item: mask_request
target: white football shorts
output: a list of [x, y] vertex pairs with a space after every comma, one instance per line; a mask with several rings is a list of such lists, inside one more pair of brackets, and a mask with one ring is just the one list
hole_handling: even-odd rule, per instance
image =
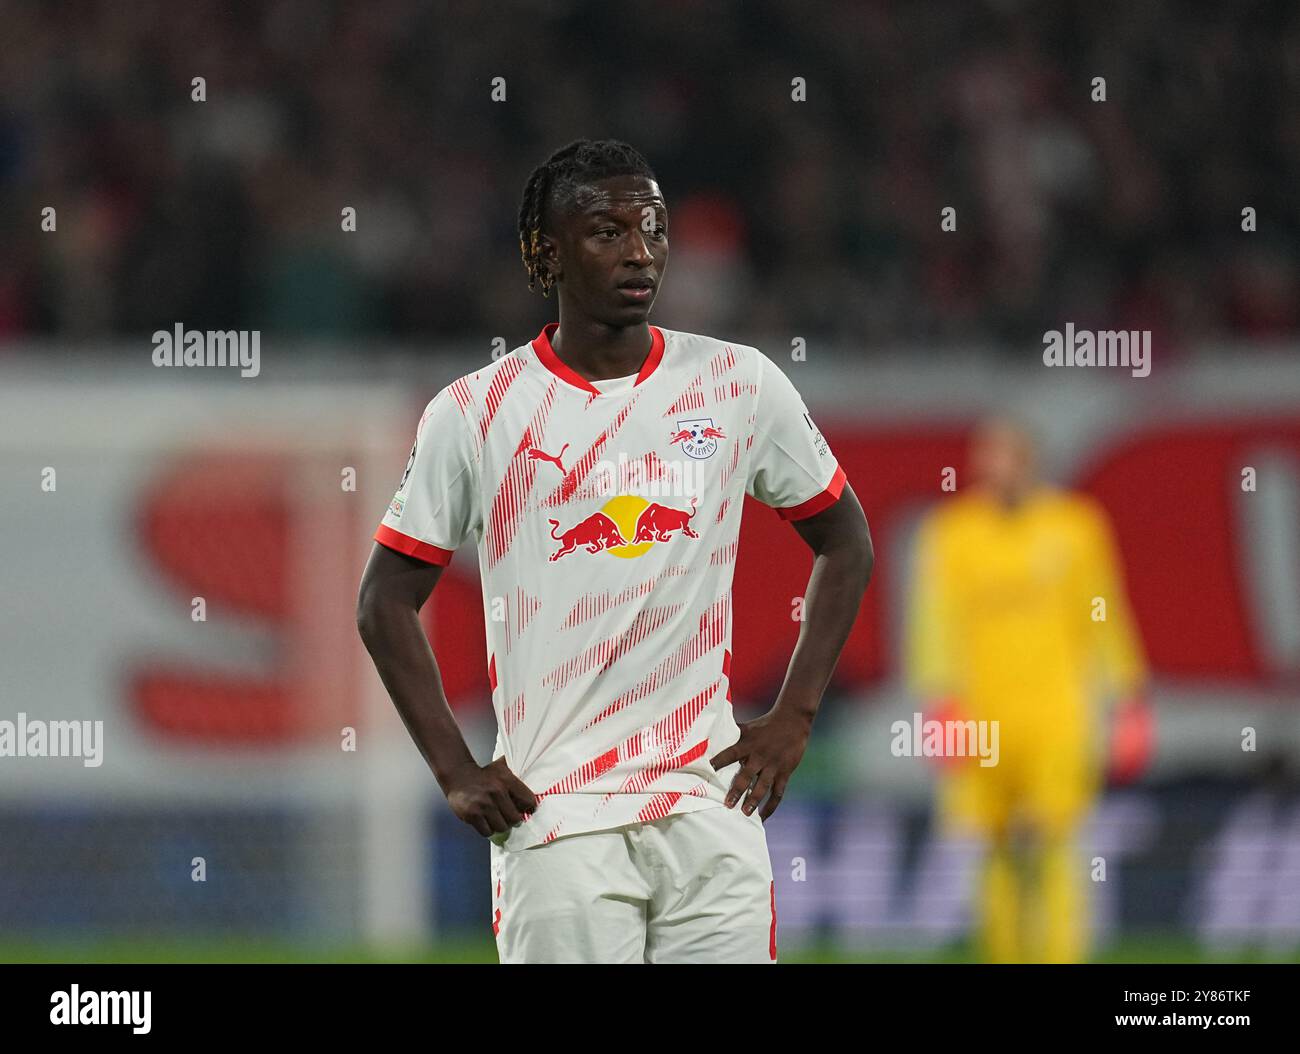
[[738, 806], [732, 810], [721, 806], [601, 831], [576, 834], [525, 850], [507, 851], [491, 843], [492, 918], [501, 963], [770, 963], [776, 961], [776, 913], [772, 871], [763, 825], [757, 815], [746, 816]]

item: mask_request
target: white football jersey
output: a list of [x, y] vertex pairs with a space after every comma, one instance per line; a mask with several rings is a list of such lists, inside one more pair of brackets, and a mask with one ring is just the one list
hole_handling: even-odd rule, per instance
[[651, 326], [651, 350], [636, 377], [589, 382], [559, 360], [550, 343], [558, 323], [549, 323], [536, 339], [442, 389], [424, 409], [405, 474], [374, 538], [388, 548], [441, 565], [469, 538], [476, 542], [484, 597], [488, 676], [499, 730], [495, 753], [540, 799], [537, 809], [499, 841], [507, 850], [523, 849], [560, 837], [722, 805], [738, 762], [715, 773], [708, 760], [740, 737], [730, 701], [731, 594], [743, 503], [746, 492], [790, 520], [811, 516], [837, 501], [846, 477], [786, 374], [758, 349]]

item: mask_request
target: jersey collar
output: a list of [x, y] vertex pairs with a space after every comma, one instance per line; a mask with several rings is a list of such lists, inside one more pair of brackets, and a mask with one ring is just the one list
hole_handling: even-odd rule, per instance
[[[605, 394], [559, 359], [551, 345], [551, 338], [558, 328], [559, 322], [546, 323], [540, 333], [531, 343], [539, 361], [551, 372], [565, 382], [593, 395]], [[643, 382], [654, 372], [663, 358], [665, 339], [661, 330], [651, 324], [650, 329], [652, 339], [651, 348], [638, 373], [633, 387]]]

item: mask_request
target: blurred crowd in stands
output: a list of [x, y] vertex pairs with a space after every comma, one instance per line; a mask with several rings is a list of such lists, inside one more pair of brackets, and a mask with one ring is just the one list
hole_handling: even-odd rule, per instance
[[[609, 3], [348, 1], [0, 2], [0, 341], [126, 339], [175, 325], [245, 329], [349, 346], [365, 342], [505, 337], [510, 347], [531, 337], [557, 308], [528, 289], [515, 229], [520, 195], [531, 168], [572, 139], [616, 137], [634, 144], [654, 167], [668, 203], [672, 260], [652, 322], [740, 340], [774, 332], [876, 347], [1040, 343], [1043, 331], [1072, 320], [1078, 327], [1153, 329], [1157, 349], [1295, 337], [1300, 320], [1300, 4], [949, 0], [911, 5], [878, 0]], [[357, 209], [356, 233], [341, 230], [342, 209]], [[44, 208], [56, 209], [57, 232], [40, 229]], [[940, 229], [943, 208], [955, 208], [956, 230]], [[206, 102], [192, 100], [195, 77], [205, 78]], [[792, 99], [795, 77], [806, 82], [806, 102]], [[504, 78], [505, 100], [492, 99], [493, 79]], [[1258, 229], [1241, 229], [1248, 206]]]

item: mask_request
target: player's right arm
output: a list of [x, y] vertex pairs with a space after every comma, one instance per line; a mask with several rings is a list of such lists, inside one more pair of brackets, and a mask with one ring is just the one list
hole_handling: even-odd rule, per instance
[[359, 588], [356, 617], [359, 633], [399, 714], [443, 790], [454, 813], [485, 836], [505, 832], [538, 806], [534, 794], [507, 768], [503, 757], [483, 767], [476, 763], [452, 714], [430, 644], [418, 616], [455, 550], [477, 525], [477, 458], [460, 410], [446, 387], [429, 404], [421, 420], [405, 474], [380, 527]]
[[534, 794], [506, 767], [504, 757], [486, 766], [479, 766], [470, 752], [446, 698], [434, 656], [419, 619], [419, 612], [445, 568], [392, 550], [375, 543], [358, 591], [357, 628], [382, 680], [403, 721], [447, 797], [454, 814], [485, 836], [506, 831], [538, 806]]

